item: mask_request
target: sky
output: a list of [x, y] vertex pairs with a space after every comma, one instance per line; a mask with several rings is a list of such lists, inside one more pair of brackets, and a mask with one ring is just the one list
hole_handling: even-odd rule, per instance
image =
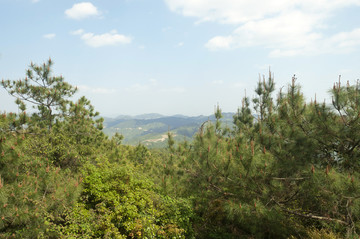
[[[215, 105], [219, 104], [223, 112], [236, 112], [244, 96], [255, 97], [254, 90], [260, 77], [267, 77], [270, 68], [274, 76], [277, 89], [286, 88], [295, 74], [307, 100], [315, 99], [330, 102], [328, 91], [341, 75], [342, 82], [355, 83], [360, 76], [360, 0], [152, 0], [93, 0], [89, 1], [53, 0], [0, 0], [0, 79], [18, 80], [23, 78], [31, 62], [41, 64], [51, 58], [54, 63], [53, 74], [64, 76], [65, 80], [80, 89], [75, 98], [84, 95], [89, 99], [102, 116], [133, 115], [149, 113], [158, 113], [166, 115], [182, 114], [191, 116], [213, 114]], [[17, 111], [14, 100], [0, 87], [0, 111]]]

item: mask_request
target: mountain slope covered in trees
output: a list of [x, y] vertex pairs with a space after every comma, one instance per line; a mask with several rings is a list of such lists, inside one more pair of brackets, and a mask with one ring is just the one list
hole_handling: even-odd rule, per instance
[[[198, 116], [192, 117], [180, 115], [169, 116], [165, 116], [158, 114], [145, 114], [147, 115], [131, 116], [124, 115], [114, 118], [104, 118], [104, 133], [110, 137], [118, 133], [124, 136], [123, 144], [136, 145], [140, 143], [151, 148], [157, 148], [166, 147], [167, 134], [170, 130], [177, 141], [191, 140], [202, 124], [208, 121], [214, 121], [215, 119], [214, 115], [206, 116]], [[233, 125], [233, 115], [236, 113], [223, 113], [224, 117], [222, 119], [223, 124], [232, 127]]]

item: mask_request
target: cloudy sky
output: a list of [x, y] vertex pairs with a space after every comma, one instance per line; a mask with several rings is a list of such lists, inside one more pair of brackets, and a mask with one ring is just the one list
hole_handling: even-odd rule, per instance
[[[90, 99], [102, 116], [131, 115], [154, 112], [168, 115], [177, 114], [196, 115], [213, 113], [214, 105], [219, 103], [224, 112], [235, 112], [246, 90], [248, 96], [253, 96], [253, 92], [260, 75], [267, 75], [270, 67], [275, 76], [277, 88], [286, 87], [295, 73], [308, 101], [315, 97], [322, 99], [328, 98], [328, 91], [341, 74], [342, 81], [356, 82], [360, 77], [360, 0], [153, 0], [94, 0], [90, 1], [18, 0], [0, 0], [0, 79], [22, 79], [30, 62], [41, 63], [51, 57], [54, 62], [54, 75], [64, 75], [66, 81], [80, 88], [78, 96], [83, 95]], [[0, 111], [16, 111], [15, 105], [4, 89], [0, 89]]]

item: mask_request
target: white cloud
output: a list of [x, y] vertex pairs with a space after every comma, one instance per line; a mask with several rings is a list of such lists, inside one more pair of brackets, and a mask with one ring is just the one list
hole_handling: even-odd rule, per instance
[[208, 41], [205, 46], [211, 50], [226, 49], [230, 49], [244, 47], [262, 46], [266, 48], [275, 49], [283, 49], [295, 51], [298, 49], [304, 50], [306, 48], [314, 48], [313, 43], [322, 38], [321, 34], [316, 33], [312, 31], [318, 25], [318, 16], [310, 15], [311, 14], [306, 15], [302, 12], [298, 11], [293, 11], [277, 16], [256, 21], [250, 21], [243, 24], [227, 36], [216, 36]]
[[284, 6], [288, 5], [286, 0], [267, 1], [263, 1], [262, 0], [260, 4], [259, 1], [247, 0], [243, 1], [237, 0], [195, 0], [165, 0], [165, 1], [170, 9], [185, 16], [187, 16], [199, 18], [199, 21], [215, 21], [223, 23], [240, 23], [245, 22], [251, 20], [258, 19], [262, 18], [265, 13], [272, 14], [270, 13], [275, 13], [275, 9], [280, 8], [276, 5]]
[[47, 39], [51, 39], [55, 38], [56, 34], [52, 33], [48, 33], [50, 34], [44, 34], [43, 37]]
[[356, 6], [360, 6], [360, 0], [320, 0], [316, 1], [310, 0], [274, 0], [270, 1], [266, 0], [192, 0], [165, 0], [170, 10], [185, 16], [198, 18], [197, 22], [202, 22], [209, 21], [224, 24], [233, 24], [236, 29], [230, 35], [217, 35], [207, 41], [205, 47], [211, 50], [229, 50], [239, 48], [258, 47], [262, 47], [269, 50], [269, 55], [273, 57], [330, 53], [337, 53], [352, 50], [359, 46], [359, 40], [360, 38], [358, 28], [348, 32], [336, 33], [329, 37], [321, 31], [328, 28], [327, 21], [338, 10], [345, 7]]
[[93, 16], [99, 16], [100, 14], [100, 12], [98, 10], [92, 3], [88, 2], [84, 2], [80, 3], [77, 3], [72, 6], [72, 8], [68, 9], [65, 11], [65, 15], [70, 18], [78, 20]]
[[116, 30], [113, 30], [107, 33], [97, 35], [93, 33], [88, 33], [83, 30], [83, 29], [80, 29], [70, 32], [70, 34], [75, 35], [80, 35], [80, 38], [88, 45], [92, 47], [112, 46], [122, 44], [128, 44], [132, 42], [132, 38], [131, 37], [120, 34], [118, 34]]
[[225, 49], [231, 49], [234, 43], [234, 41], [232, 36], [216, 36], [208, 41], [204, 46], [212, 50]]
[[70, 34], [75, 35], [81, 35], [85, 32], [84, 31], [83, 29], [77, 29], [79, 30], [71, 31]]
[[301, 48], [278, 48], [271, 51], [270, 54], [271, 57], [278, 57], [302, 55], [313, 55], [326, 53], [341, 54], [345, 54], [350, 52], [356, 50], [356, 48], [360, 46], [360, 27], [349, 32], [341, 32], [333, 35], [329, 37], [321, 37], [317, 39], [312, 42], [305, 45]]
[[298, 9], [302, 11], [323, 14], [337, 9], [343, 7], [354, 5], [360, 5], [360, 0], [319, 0], [315, 1], [311, 0], [271, 0], [273, 1], [265, 0], [186, 0], [165, 0], [166, 3], [171, 10], [185, 16], [197, 17], [201, 21], [211, 21], [223, 23], [237, 24], [262, 19], [271, 16], [281, 14]]
[[360, 28], [357, 28], [350, 32], [343, 32], [333, 35], [329, 40], [329, 45], [333, 45], [340, 49], [347, 50], [351, 50], [355, 47], [359, 46], [360, 44]]
[[80, 85], [78, 86], [77, 86], [80, 91], [89, 93], [102, 94], [108, 94], [115, 93], [116, 91], [115, 89], [111, 89], [98, 87], [92, 87], [84, 85]]
[[30, 2], [35, 3], [36, 3], [40, 1], [41, 0], [33, 0]]
[[180, 43], [176, 44], [176, 47], [180, 47], [184, 46], [184, 42], [178, 42]]

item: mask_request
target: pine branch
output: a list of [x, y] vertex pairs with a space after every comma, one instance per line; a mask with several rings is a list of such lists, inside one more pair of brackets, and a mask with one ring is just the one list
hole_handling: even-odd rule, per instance
[[272, 177], [271, 179], [275, 180], [290, 181], [299, 181], [304, 180], [309, 178], [310, 177], [305, 177], [291, 178], [284, 178]]
[[339, 219], [338, 219], [327, 217], [322, 216], [314, 215], [311, 213], [301, 213], [293, 210], [289, 210], [283, 207], [280, 203], [273, 199], [272, 199], [280, 208], [283, 211], [287, 212], [287, 213], [295, 215], [301, 217], [313, 219], [336, 222], [344, 225], [348, 225], [350, 224], [346, 222]]

